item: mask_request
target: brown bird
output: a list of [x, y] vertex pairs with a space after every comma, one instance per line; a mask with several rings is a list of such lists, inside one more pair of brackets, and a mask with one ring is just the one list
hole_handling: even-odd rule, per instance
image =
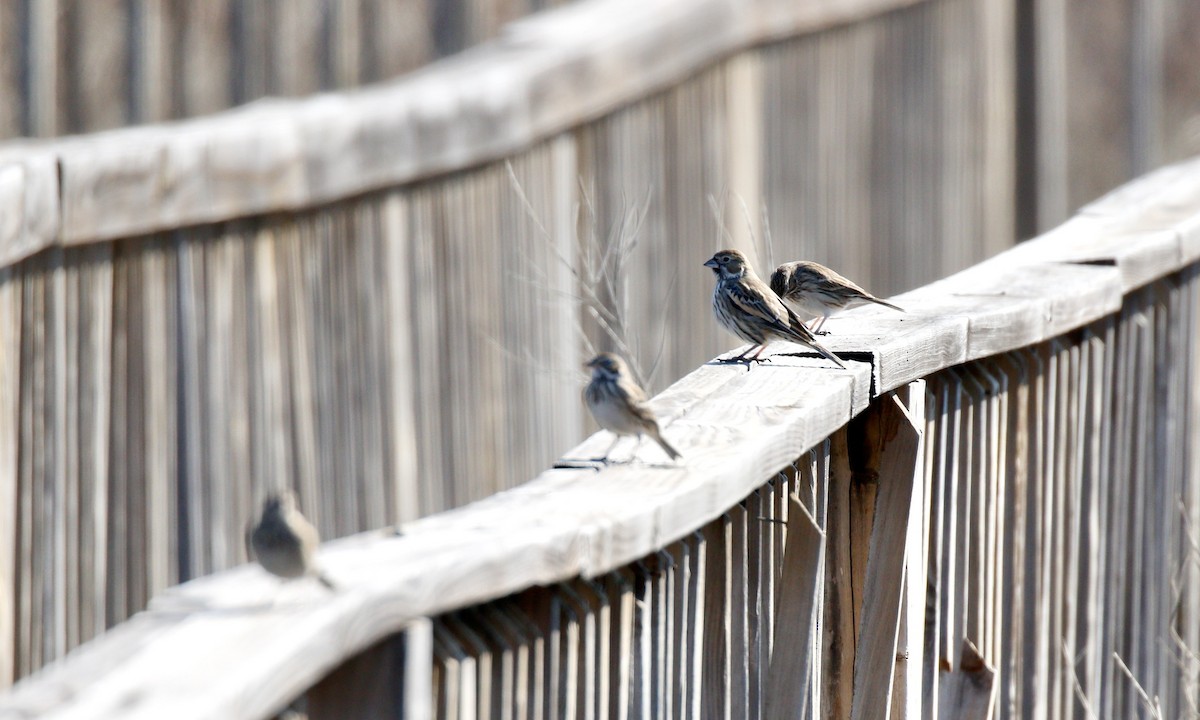
[[636, 435], [640, 441], [643, 434], [650, 435], [673, 461], [681, 456], [663, 437], [656, 419], [646, 403], [646, 394], [634, 381], [625, 362], [614, 354], [605, 352], [596, 356], [584, 366], [592, 369], [592, 377], [584, 392], [584, 400], [593, 417], [601, 427], [617, 435], [601, 460], [605, 463], [622, 435]]
[[[716, 318], [725, 329], [753, 346], [728, 362], [745, 362], [756, 361], [768, 342], [774, 338], [805, 345], [844, 369], [844, 363], [818, 343], [810, 331], [767, 285], [756, 274], [742, 253], [736, 250], [721, 250], [703, 264], [713, 270], [717, 277], [713, 298], [713, 308]], [[746, 358], [753, 349], [755, 355]]]
[[289, 580], [309, 576], [313, 577], [330, 589], [335, 589], [334, 584], [316, 566], [314, 556], [320, 541], [318, 531], [297, 509], [294, 493], [285, 490], [282, 494], [269, 496], [264, 502], [260, 520], [248, 534], [248, 543], [253, 556], [264, 569], [281, 578]]
[[809, 261], [797, 261], [780, 265], [772, 274], [770, 287], [800, 318], [811, 319], [821, 317], [812, 330], [814, 334], [822, 334], [821, 329], [830, 315], [837, 311], [874, 303], [902, 312], [902, 308], [878, 298], [838, 273], [818, 263]]

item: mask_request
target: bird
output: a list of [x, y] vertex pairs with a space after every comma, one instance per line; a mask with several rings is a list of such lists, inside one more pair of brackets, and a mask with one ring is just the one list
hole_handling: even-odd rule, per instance
[[288, 491], [270, 496], [264, 501], [259, 521], [248, 533], [248, 544], [253, 556], [262, 567], [270, 573], [286, 580], [304, 577], [312, 577], [329, 589], [335, 589], [334, 583], [315, 565], [314, 554], [320, 541], [318, 531], [298, 510], [294, 494]]
[[[780, 339], [804, 345], [840, 367], [846, 368], [840, 360], [817, 342], [813, 334], [767, 285], [759, 278], [742, 253], [736, 250], [726, 249], [715, 253], [704, 265], [712, 269], [717, 278], [713, 295], [713, 309], [718, 322], [729, 332], [753, 345], [740, 355], [724, 362], [743, 362], [760, 361], [759, 356], [771, 339]], [[754, 349], [754, 356], [746, 357]]]
[[680, 453], [664, 439], [655, 416], [646, 403], [646, 394], [633, 379], [625, 361], [613, 353], [601, 352], [584, 365], [592, 371], [591, 379], [584, 392], [584, 401], [593, 417], [601, 427], [614, 433], [616, 437], [601, 459], [604, 463], [623, 435], [637, 435], [640, 441], [643, 434], [651, 436], [672, 460], [680, 458]]
[[829, 268], [813, 261], [795, 261], [780, 265], [771, 275], [770, 287], [799, 317], [810, 319], [821, 316], [816, 325], [811, 328], [814, 334], [822, 334], [821, 329], [830, 315], [837, 311], [874, 303], [902, 312], [902, 308], [876, 297], [848, 279]]

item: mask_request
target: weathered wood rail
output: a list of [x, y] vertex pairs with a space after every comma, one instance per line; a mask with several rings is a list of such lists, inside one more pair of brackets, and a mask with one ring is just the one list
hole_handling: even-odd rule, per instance
[[[279, 585], [251, 565], [196, 580], [160, 595], [150, 609], [25, 682], [0, 702], [0, 717], [268, 717], [305, 692], [309, 717], [989, 717], [1151, 717], [1150, 704], [1171, 718], [1196, 708], [1200, 630], [1200, 450], [1200, 159], [1156, 172], [1108, 195], [1056, 230], [955, 275], [901, 296], [906, 316], [864, 310], [830, 322], [829, 345], [850, 361], [845, 372], [786, 354], [755, 370], [706, 363], [653, 400], [684, 460], [657, 466], [647, 445], [639, 462], [593, 470], [561, 468], [475, 504], [405, 524], [401, 536], [378, 531], [328, 543], [320, 557], [342, 591]], [[589, 457], [609, 441], [597, 434], [564, 458]]]

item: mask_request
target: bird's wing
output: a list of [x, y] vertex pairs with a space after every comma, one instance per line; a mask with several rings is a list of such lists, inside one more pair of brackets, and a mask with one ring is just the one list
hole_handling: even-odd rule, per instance
[[628, 405], [634, 414], [647, 428], [654, 428], [656, 433], [658, 426], [656, 417], [647, 404], [640, 402], [633, 402]]
[[306, 553], [313, 553], [320, 543], [320, 539], [319, 534], [315, 526], [305, 517], [297, 511], [291, 514], [288, 519], [288, 524], [295, 536]]
[[789, 312], [782, 302], [761, 280], [756, 283], [751, 278], [744, 278], [741, 282], [731, 283], [728, 288], [728, 296], [733, 303], [743, 311], [785, 331]]
[[788, 317], [788, 325], [791, 330], [808, 342], [815, 342], [815, 336], [804, 323], [791, 309], [785, 305], [785, 309]]
[[831, 295], [848, 294], [868, 300], [875, 300], [873, 295], [842, 275], [831, 269], [820, 265], [814, 264], [811, 268], [813, 275], [814, 290]]
[[630, 401], [634, 403], [641, 403], [646, 401], [647, 396], [643, 389], [628, 377], [622, 376], [617, 384], [618, 390]]
[[647, 426], [657, 426], [657, 419], [646, 403], [647, 396], [640, 386], [625, 377], [617, 384], [618, 392], [622, 394], [627, 402], [625, 404], [634, 415]]

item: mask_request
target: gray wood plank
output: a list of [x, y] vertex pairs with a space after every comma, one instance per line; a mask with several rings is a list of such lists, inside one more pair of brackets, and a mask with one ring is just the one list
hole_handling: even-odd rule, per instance
[[810, 694], [813, 687], [809, 675], [811, 669], [815, 612], [820, 603], [817, 595], [820, 564], [825, 535], [811, 514], [793, 494], [789, 499], [789, 524], [781, 571], [781, 598], [777, 618], [771, 632], [778, 642], [771, 655], [765, 697], [764, 718], [771, 720], [806, 717], [812, 702]]
[[126, 35], [131, 29], [128, 14], [128, 4], [123, 0], [60, 0], [60, 22], [64, 22], [66, 29], [65, 46], [59, 59], [64, 63], [64, 103], [66, 127], [60, 129], [67, 132], [109, 129], [125, 125], [132, 116], [127, 101], [130, 96], [129, 52], [131, 48]]
[[[20, 423], [21, 419], [19, 399], [21, 371], [21, 343], [8, 342], [0, 346], [0, 494], [0, 526], [4, 534], [0, 541], [5, 547], [18, 548], [17, 516], [19, 511], [20, 483], [21, 475], [17, 450], [21, 441]], [[0, 324], [6, 337], [16, 337], [20, 335], [23, 313], [21, 305], [24, 290], [10, 270], [0, 271]], [[0, 687], [9, 687], [15, 679], [16, 644], [17, 632], [15, 611], [0, 613]], [[14, 552], [0, 554], [0, 606], [12, 609], [17, 606], [17, 558]]]
[[14, 3], [0, 4], [0, 48], [4, 48], [0, 53], [0, 96], [6, 100], [0, 104], [0, 137], [11, 137], [26, 134], [23, 126], [27, 100], [22, 91], [21, 49], [23, 49], [20, 39], [22, 30], [19, 4]]
[[58, 190], [58, 173], [54, 157], [50, 154], [14, 149], [0, 150], [0, 205], [4, 219], [0, 221], [0, 265], [8, 266], [39, 251], [52, 247], [58, 243], [60, 218]]
[[825, 621], [821, 624], [822, 642], [821, 675], [818, 696], [821, 700], [821, 718], [848, 718], [851, 708], [856, 646], [853, 641], [856, 631], [852, 580], [850, 507], [851, 475], [846, 429], [842, 429], [832, 435], [831, 440], [828, 494], [825, 528], [827, 543], [823, 584]]
[[851, 716], [855, 718], [887, 717], [890, 702], [901, 601], [904, 594], [903, 584], [909, 524], [914, 520], [912, 501], [921, 459], [917, 456], [919, 431], [894, 397], [885, 397], [879, 401], [881, 405], [877, 419], [881, 451], [878, 457], [879, 496], [875, 523], [871, 533], [871, 550], [866, 573], [866, 584], [854, 673], [854, 696]]

